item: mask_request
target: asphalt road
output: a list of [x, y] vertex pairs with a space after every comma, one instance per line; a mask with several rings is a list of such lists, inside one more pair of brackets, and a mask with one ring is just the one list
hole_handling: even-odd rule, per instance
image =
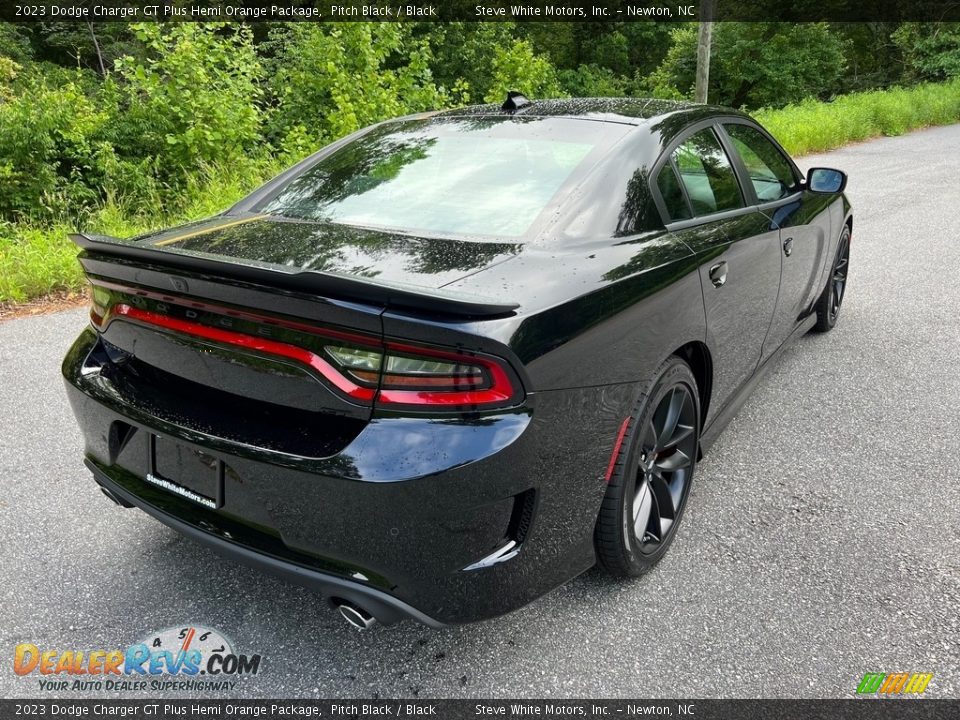
[[11, 670], [12, 647], [21, 641], [63, 650], [125, 647], [153, 630], [196, 623], [222, 630], [243, 652], [263, 654], [262, 672], [237, 684], [235, 696], [305, 697], [850, 697], [864, 672], [933, 671], [928, 697], [960, 697], [960, 324], [960, 238], [958, 234], [960, 125], [875, 141], [804, 160], [805, 167], [827, 164], [848, 170], [856, 217], [849, 288], [839, 326], [827, 336], [807, 335], [783, 355], [701, 465], [681, 534], [660, 567], [639, 582], [617, 583], [594, 570], [521, 611], [483, 624], [438, 631], [406, 623], [361, 634], [346, 626], [315, 594], [225, 561], [136, 511], [121, 511], [101, 496], [81, 463], [81, 442], [59, 378], [59, 360], [86, 320], [81, 310], [0, 323], [0, 696], [37, 696], [37, 679], [16, 677]]

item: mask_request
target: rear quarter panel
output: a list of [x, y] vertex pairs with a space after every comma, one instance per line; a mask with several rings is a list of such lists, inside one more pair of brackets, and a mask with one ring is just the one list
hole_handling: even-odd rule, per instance
[[[649, 378], [664, 359], [684, 344], [705, 339], [704, 309], [696, 258], [687, 246], [666, 232], [653, 232], [637, 237], [581, 244], [562, 251], [528, 248], [516, 258], [453, 285], [451, 289], [520, 302], [517, 313], [501, 319], [458, 323], [423, 319], [387, 310], [383, 316], [385, 336], [447, 343], [498, 354], [514, 363], [523, 382], [530, 418], [522, 453], [511, 462], [512, 473], [523, 475], [538, 494], [537, 519], [523, 554], [536, 559], [544, 584], [556, 584], [594, 564], [593, 529], [605, 489], [605, 474], [621, 423], [631, 414]], [[463, 422], [486, 422], [480, 414]]]

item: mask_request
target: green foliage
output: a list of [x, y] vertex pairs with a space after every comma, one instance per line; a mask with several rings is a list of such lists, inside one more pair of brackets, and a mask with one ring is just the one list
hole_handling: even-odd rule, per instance
[[[281, 168], [272, 163], [265, 163], [253, 174], [238, 165], [206, 166], [193, 173], [185, 180], [178, 205], [170, 208], [158, 204], [145, 213], [139, 198], [134, 202], [127, 196], [111, 194], [102, 206], [87, 215], [79, 225], [80, 229], [121, 237], [128, 237], [210, 215], [223, 211]], [[81, 267], [76, 261], [76, 248], [66, 236], [79, 228], [76, 220], [62, 219], [52, 223], [21, 222], [0, 224], [0, 302], [22, 301], [60, 289], [78, 290], [83, 286]]]
[[910, 130], [926, 126], [960, 122], [960, 78], [947, 83], [922, 85], [907, 89], [895, 88], [884, 91], [871, 91], [842, 96], [829, 103], [808, 100], [777, 110], [764, 109], [753, 115], [793, 154], [802, 154], [824, 151], [846, 143], [865, 140], [879, 135], [898, 135]]
[[34, 54], [29, 39], [24, 32], [22, 26], [0, 22], [0, 54], [18, 63], [23, 63], [32, 59]]
[[[828, 97], [834, 92], [845, 65], [843, 40], [824, 23], [779, 24], [775, 23], [718, 23], [714, 26], [713, 49], [710, 72], [709, 99], [711, 103], [739, 107], [777, 106], [799, 101], [807, 97]], [[673, 44], [662, 65], [653, 73], [649, 86], [668, 96], [671, 89], [690, 98], [695, 84], [697, 25], [689, 24], [675, 29], [672, 34]]]
[[636, 74], [645, 76], [658, 67], [670, 47], [672, 23], [638, 22], [617, 23], [575, 22], [520, 23], [512, 35], [529, 40], [539, 53], [545, 55], [560, 72], [574, 70], [584, 65], [593, 65], [606, 69], [624, 82]]
[[442, 106], [447, 96], [434, 85], [430, 66], [431, 50], [428, 41], [415, 39], [405, 25], [392, 23], [356, 23], [331, 24], [301, 23], [278, 27], [271, 39], [279, 49], [275, 62], [276, 72], [270, 84], [278, 107], [271, 128], [274, 139], [284, 146], [292, 144], [298, 149], [313, 149], [374, 122], [387, 118]]
[[517, 40], [508, 46], [495, 48], [492, 65], [493, 73], [493, 82], [483, 98], [487, 102], [503, 101], [508, 91], [517, 90], [530, 97], [541, 98], [560, 97], [564, 96], [555, 70], [546, 58], [536, 54], [531, 44], [525, 40]]
[[93, 102], [85, 92], [80, 71], [75, 71], [70, 79], [58, 85], [53, 85], [41, 75], [32, 75], [24, 79], [17, 79], [18, 65], [4, 58], [0, 64], [0, 217], [36, 219], [76, 215], [96, 202], [99, 197], [96, 187], [103, 175], [106, 160], [113, 151], [104, 139], [104, 130], [111, 114]]
[[67, 227], [62, 225], [55, 228], [0, 223], [0, 267], [3, 271], [0, 275], [0, 302], [22, 301], [51, 292], [56, 289], [77, 289], [82, 286], [82, 274], [76, 259], [76, 250], [66, 237]]
[[38, 46], [43, 60], [60, 65], [88, 69], [102, 75], [113, 68], [115, 60], [125, 56], [144, 56], [145, 50], [129, 25], [116, 22], [94, 23], [61, 22], [49, 21], [35, 26], [17, 26], [21, 32], [21, 37], [32, 46]]
[[191, 23], [166, 25], [143, 23], [131, 27], [150, 53], [144, 60], [128, 56], [118, 59], [115, 66], [120, 81], [107, 83], [105, 89], [118, 103], [121, 113], [114, 125], [112, 139], [118, 156], [127, 162], [149, 161], [139, 168], [152, 170], [160, 181], [175, 184], [184, 169], [201, 163], [226, 162], [242, 156], [259, 142], [262, 113], [260, 106], [262, 68], [252, 45], [249, 27], [239, 26], [228, 31], [220, 25]]
[[447, 89], [450, 94], [449, 103], [454, 107], [480, 102], [491, 89], [493, 78], [493, 60], [497, 48], [505, 47], [512, 44], [518, 31], [517, 26], [513, 22], [473, 23], [451, 23], [423, 25], [420, 30], [430, 44], [433, 57], [432, 68], [438, 87]]
[[11, 58], [0, 55], [0, 102], [8, 102], [14, 98], [15, 93], [13, 87], [14, 82], [20, 70], [21, 66]]
[[589, 65], [582, 65], [573, 70], [563, 70], [558, 72], [558, 78], [565, 94], [575, 97], [617, 97], [626, 95], [627, 81], [609, 69], [598, 65], [591, 64]]
[[902, 25], [890, 36], [894, 43], [901, 51], [908, 69], [910, 79], [939, 80], [960, 76], [960, 23], [924, 23], [910, 22]]
[[842, 40], [846, 59], [846, 68], [839, 82], [839, 93], [847, 93], [890, 86], [903, 80], [903, 59], [899, 50], [891, 40], [891, 35], [898, 26], [894, 23], [881, 23], [842, 23], [831, 26], [831, 31], [835, 32]]

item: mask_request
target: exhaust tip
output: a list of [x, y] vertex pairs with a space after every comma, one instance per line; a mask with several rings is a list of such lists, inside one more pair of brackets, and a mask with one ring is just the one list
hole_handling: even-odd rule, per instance
[[99, 486], [102, 493], [115, 504], [123, 508], [129, 508], [133, 507], [131, 504], [118, 497], [112, 492], [103, 486]]
[[345, 601], [339, 600], [335, 600], [335, 605], [344, 619], [352, 626], [361, 631], [371, 629], [377, 622], [376, 618], [364, 609]]

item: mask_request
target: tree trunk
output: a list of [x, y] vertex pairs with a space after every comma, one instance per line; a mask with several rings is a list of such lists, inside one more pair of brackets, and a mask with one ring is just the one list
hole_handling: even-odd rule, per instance
[[713, 0], [706, 0], [701, 6], [701, 21], [699, 25], [697, 51], [697, 61], [695, 95], [695, 100], [699, 103], [706, 103], [708, 98], [710, 60], [713, 23]]
[[88, 28], [92, 37], [98, 60], [101, 76], [106, 77], [106, 72], [100, 46], [94, 30], [94, 26], [92, 22], [88, 22]]

